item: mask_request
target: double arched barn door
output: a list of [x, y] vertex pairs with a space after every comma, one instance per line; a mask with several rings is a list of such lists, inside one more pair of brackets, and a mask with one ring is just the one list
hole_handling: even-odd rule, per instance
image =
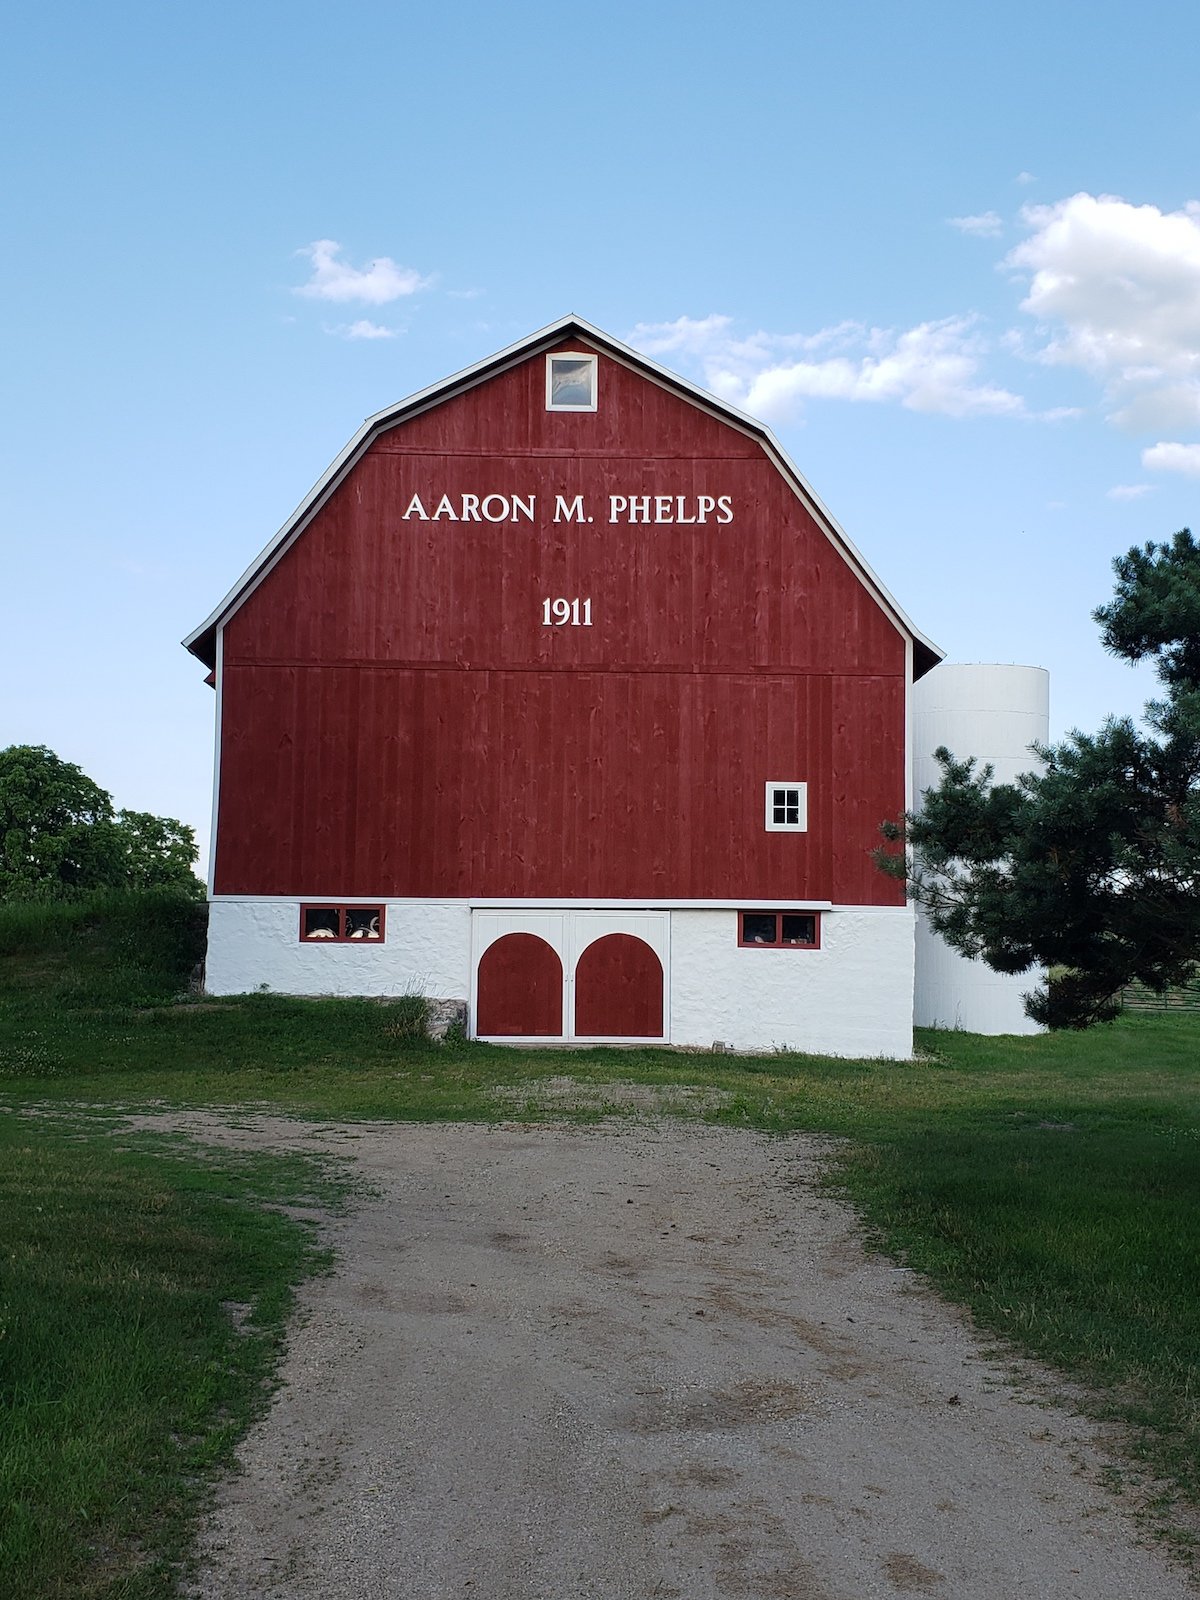
[[559, 913], [526, 915], [476, 912], [476, 976], [473, 1032], [481, 1038], [660, 1039], [665, 1038], [666, 919], [664, 914]]

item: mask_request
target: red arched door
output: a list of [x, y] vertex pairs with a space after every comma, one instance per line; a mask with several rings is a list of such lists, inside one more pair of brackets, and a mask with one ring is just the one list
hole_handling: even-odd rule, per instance
[[560, 1037], [563, 1033], [563, 970], [559, 956], [543, 938], [527, 933], [510, 933], [496, 940], [485, 950], [478, 968], [476, 1033], [481, 1036]]
[[575, 973], [575, 1034], [580, 1037], [625, 1037], [658, 1038], [663, 1036], [663, 968], [656, 953], [645, 941], [630, 934], [616, 933], [599, 938], [582, 951]]

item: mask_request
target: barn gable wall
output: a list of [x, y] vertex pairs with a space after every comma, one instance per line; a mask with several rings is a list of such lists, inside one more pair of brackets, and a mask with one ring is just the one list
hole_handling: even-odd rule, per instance
[[[818, 899], [857, 904], [901, 904], [904, 895], [870, 863], [880, 821], [904, 809], [905, 640], [754, 438], [602, 353], [597, 413], [547, 413], [541, 354], [377, 436], [300, 536], [226, 624], [223, 646], [220, 795], [215, 892], [226, 895], [539, 896]], [[766, 780], [807, 780], [811, 815], [806, 834], [766, 833], [762, 821]], [[443, 494], [461, 511], [463, 495], [535, 502], [534, 516], [494, 522], [432, 517]], [[672, 522], [610, 521], [611, 496], [662, 495]], [[545, 627], [546, 598], [590, 599], [591, 626]], [[557, 500], [582, 496], [590, 522], [554, 520]], [[678, 521], [725, 495], [729, 520]], [[405, 515], [416, 494], [432, 521]]]

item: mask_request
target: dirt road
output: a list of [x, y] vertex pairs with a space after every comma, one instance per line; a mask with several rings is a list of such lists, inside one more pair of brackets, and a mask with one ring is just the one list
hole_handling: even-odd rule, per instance
[[266, 1117], [227, 1125], [200, 1114], [168, 1121], [216, 1142], [330, 1150], [351, 1158], [376, 1192], [333, 1228], [340, 1266], [307, 1289], [276, 1404], [243, 1448], [244, 1473], [227, 1484], [204, 1542], [199, 1596], [358, 1600], [733, 1600], [858, 1600], [927, 1594], [953, 1600], [1179, 1600], [1196, 1592], [1154, 1552], [1137, 1546], [1123, 1511], [1090, 1478], [1101, 1464], [1085, 1423], [1027, 1400], [985, 1359], [963, 1322], [898, 1269], [861, 1252], [852, 1216], [805, 1185], [820, 1155], [815, 1145], [668, 1121], [581, 1129], [406, 1125], [312, 1129]]

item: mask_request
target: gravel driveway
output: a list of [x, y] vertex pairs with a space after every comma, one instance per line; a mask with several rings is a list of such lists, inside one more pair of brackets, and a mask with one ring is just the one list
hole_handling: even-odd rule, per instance
[[578, 1127], [377, 1125], [315, 1128], [270, 1117], [229, 1119], [199, 1113], [142, 1119], [141, 1126], [182, 1128], [209, 1142], [331, 1151], [352, 1159], [375, 1192], [331, 1228], [340, 1261], [334, 1274], [308, 1285], [274, 1406], [242, 1447], [243, 1472], [226, 1484], [204, 1537], [197, 1596], [344, 1600], [726, 1600], [857, 1600], [926, 1594], [953, 1600], [1180, 1600], [1196, 1591], [1153, 1550], [1138, 1547], [1123, 1509], [1093, 1481], [1103, 1462], [1088, 1424], [1030, 1400], [984, 1355], [964, 1322], [900, 1269], [862, 1252], [852, 1214], [808, 1186], [821, 1157], [818, 1144], [667, 1120]]

